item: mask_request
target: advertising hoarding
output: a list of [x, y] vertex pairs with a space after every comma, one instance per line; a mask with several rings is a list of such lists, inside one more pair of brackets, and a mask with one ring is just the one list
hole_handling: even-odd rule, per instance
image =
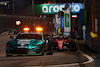
[[69, 27], [69, 20], [70, 22], [69, 14], [65, 14], [65, 27]]
[[[37, 5], [34, 5], [34, 14], [51, 14], [56, 13], [60, 11], [63, 11], [63, 7], [64, 8], [66, 4], [41, 4]], [[68, 3], [70, 7], [72, 13], [79, 13], [81, 11], [79, 10], [83, 8], [82, 3]]]
[[83, 25], [88, 25], [89, 23], [89, 13], [87, 9], [81, 9], [80, 12], [80, 23], [81, 27]]
[[64, 28], [64, 16], [61, 16], [61, 28]]

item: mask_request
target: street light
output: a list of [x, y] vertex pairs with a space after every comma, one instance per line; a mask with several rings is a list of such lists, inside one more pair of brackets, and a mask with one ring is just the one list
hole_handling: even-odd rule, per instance
[[0, 2], [0, 5], [6, 5], [10, 2], [8, 1], [3, 1], [5, 2]]
[[20, 25], [22, 23], [20, 21], [16, 21], [16, 25]]

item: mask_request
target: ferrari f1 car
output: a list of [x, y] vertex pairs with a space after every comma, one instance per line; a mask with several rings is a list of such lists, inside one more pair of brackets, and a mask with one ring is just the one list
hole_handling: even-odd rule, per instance
[[72, 51], [77, 51], [76, 43], [74, 39], [69, 38], [66, 36], [55, 36], [57, 37], [53, 38], [54, 49], [63, 50], [64, 45], [65, 46], [71, 50]]
[[53, 41], [50, 39], [45, 39], [43, 33], [40, 33], [30, 32], [28, 33], [19, 33], [14, 39], [12, 36], [9, 38], [12, 38], [12, 40], [8, 42], [7, 41], [6, 50], [6, 56], [19, 55], [44, 55], [45, 51], [47, 54], [48, 55], [52, 55], [53, 53], [53, 43], [52, 45]]

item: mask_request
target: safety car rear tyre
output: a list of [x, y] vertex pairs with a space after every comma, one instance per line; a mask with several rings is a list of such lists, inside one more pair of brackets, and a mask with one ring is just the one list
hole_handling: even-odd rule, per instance
[[57, 42], [52, 44], [54, 45], [54, 48], [52, 49], [56, 50], [58, 48], [56, 48], [58, 44]]

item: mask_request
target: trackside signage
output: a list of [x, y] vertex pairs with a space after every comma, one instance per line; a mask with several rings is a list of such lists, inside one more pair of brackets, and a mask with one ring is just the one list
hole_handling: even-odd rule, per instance
[[69, 27], [70, 17], [69, 19], [69, 14], [65, 14], [65, 27]]
[[[41, 4], [39, 5], [34, 5], [34, 14], [51, 14], [56, 13], [60, 11], [63, 11], [62, 7], [63, 8], [64, 8], [66, 4]], [[70, 8], [73, 13], [79, 13], [80, 11], [80, 9], [84, 8], [82, 7], [82, 3], [75, 3], [73, 4], [69, 3]]]

